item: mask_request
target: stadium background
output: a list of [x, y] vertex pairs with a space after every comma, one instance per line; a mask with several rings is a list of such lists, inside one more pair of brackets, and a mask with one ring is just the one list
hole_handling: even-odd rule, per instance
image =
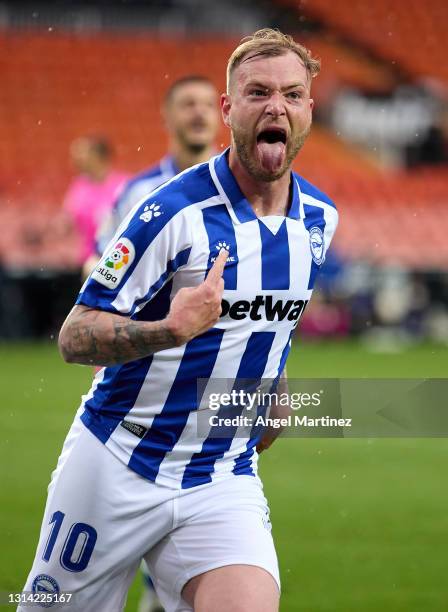
[[[134, 173], [156, 161], [165, 152], [166, 140], [158, 113], [166, 86], [188, 72], [207, 75], [223, 91], [226, 58], [238, 39], [260, 27], [276, 26], [292, 34], [322, 59], [322, 72], [312, 86], [317, 107], [313, 132], [296, 162], [296, 170], [328, 193], [337, 203], [342, 218], [334, 245], [289, 361], [290, 377], [447, 377], [448, 328], [448, 109], [448, 70], [445, 58], [448, 29], [448, 5], [441, 0], [392, 0], [222, 1], [216, 4], [202, 0], [129, 1], [117, 2], [0, 2], [0, 339], [2, 406], [2, 435], [0, 440], [2, 545], [0, 564], [0, 591], [20, 590], [31, 563], [45, 500], [45, 489], [71, 418], [91, 377], [90, 369], [65, 365], [58, 355], [54, 337], [79, 288], [78, 237], [59, 225], [62, 198], [72, 174], [68, 156], [69, 143], [81, 134], [104, 134], [115, 146], [117, 167]], [[448, 450], [445, 439], [337, 439], [280, 440], [260, 462], [270, 502], [283, 579], [282, 611], [442, 611], [448, 609], [445, 572], [448, 555], [443, 543], [448, 527], [447, 496], [444, 474]], [[139, 581], [131, 589], [127, 610], [135, 610]], [[217, 141], [220, 149], [227, 145], [228, 135], [223, 128]]]

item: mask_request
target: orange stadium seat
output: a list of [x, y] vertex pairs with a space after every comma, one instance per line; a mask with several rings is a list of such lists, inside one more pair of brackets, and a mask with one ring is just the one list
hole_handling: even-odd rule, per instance
[[[4, 265], [76, 267], [76, 236], [52, 235], [50, 222], [60, 209], [63, 196], [72, 172], [67, 158], [71, 139], [86, 133], [102, 133], [114, 143], [117, 153], [117, 165], [130, 171], [137, 171], [151, 164], [165, 152], [166, 140], [159, 116], [160, 105], [167, 86], [178, 77], [190, 73], [207, 74], [222, 91], [225, 86], [225, 64], [235, 41], [227, 39], [188, 39], [117, 35], [82, 35], [4, 32], [0, 36], [0, 118], [0, 184], [0, 218], [11, 231], [0, 248], [0, 258]], [[296, 170], [328, 193], [337, 203], [342, 213], [336, 243], [341, 253], [349, 257], [364, 257], [383, 264], [391, 258], [413, 266], [448, 267], [447, 243], [441, 235], [441, 220], [447, 221], [448, 180], [444, 171], [428, 170], [414, 174], [385, 175], [374, 159], [338, 138], [335, 134], [316, 124], [296, 164]], [[338, 82], [352, 83], [371, 90], [387, 89], [393, 85], [394, 73], [377, 65], [362, 54], [354, 55], [337, 41], [312, 35], [302, 41], [329, 66]], [[218, 140], [219, 150], [228, 144], [228, 133], [223, 127]], [[306, 9], [326, 6], [325, 0], [314, 0], [305, 5]], [[315, 96], [324, 96], [326, 84], [318, 85], [320, 77], [316, 81]]]
[[344, 36], [369, 49], [392, 65], [399, 65], [410, 74], [423, 77], [429, 74], [440, 79], [448, 85], [448, 66], [446, 62], [445, 42], [448, 35], [448, 3], [444, 0], [405, 0], [376, 0], [369, 2], [362, 0], [338, 0], [337, 6], [333, 0], [303, 0], [299, 3], [295, 0], [277, 0], [278, 3], [296, 8], [299, 12], [330, 26]]
[[317, 100], [328, 81], [335, 81], [340, 84], [357, 87], [366, 92], [380, 92], [389, 91], [396, 83], [396, 74], [392, 68], [374, 61], [360, 49], [355, 49], [351, 46], [343, 43], [333, 35], [327, 32], [316, 35], [299, 36], [298, 40], [312, 51], [312, 55], [321, 59], [323, 70], [313, 86]]

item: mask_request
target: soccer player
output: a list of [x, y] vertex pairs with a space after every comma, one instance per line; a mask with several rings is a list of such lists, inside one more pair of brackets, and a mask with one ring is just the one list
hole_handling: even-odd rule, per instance
[[84, 269], [86, 277], [91, 272], [120, 225], [133, 207], [143, 197], [180, 172], [194, 165], [207, 161], [214, 152], [215, 140], [219, 122], [219, 116], [217, 100], [217, 92], [213, 84], [207, 77], [198, 75], [187, 75], [175, 81], [166, 92], [162, 111], [162, 116], [169, 138], [168, 154], [155, 165], [138, 174], [127, 183], [108, 215], [106, 215], [98, 230], [96, 238], [96, 252], [86, 263]]
[[95, 249], [95, 236], [100, 220], [109, 213], [114, 201], [128, 179], [128, 175], [111, 167], [113, 154], [111, 145], [106, 139], [94, 136], [84, 136], [73, 141], [70, 147], [70, 155], [74, 166], [79, 171], [79, 175], [73, 179], [64, 198], [63, 210], [72, 222], [79, 235], [80, 241], [79, 264], [83, 265], [92, 255]]
[[332, 200], [290, 169], [309, 132], [312, 118], [311, 80], [320, 67], [305, 48], [277, 30], [263, 29], [242, 41], [228, 60], [227, 93], [220, 98], [224, 121], [231, 131], [231, 148], [170, 180], [141, 203], [82, 288], [77, 303], [64, 324], [58, 342], [66, 362], [103, 365], [80, 407], [51, 480], [39, 544], [25, 590], [74, 591], [72, 610], [113, 612], [123, 608], [128, 586], [142, 557], [147, 561], [158, 594], [167, 612], [274, 612], [278, 610], [280, 581], [267, 504], [257, 472], [258, 446], [268, 446], [259, 436], [215, 438], [210, 429], [199, 434], [197, 379], [276, 379], [283, 373], [293, 333], [310, 295], [338, 221]]

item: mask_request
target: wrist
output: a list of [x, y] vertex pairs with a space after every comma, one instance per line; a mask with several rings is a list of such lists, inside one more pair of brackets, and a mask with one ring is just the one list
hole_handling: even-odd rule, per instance
[[188, 340], [182, 332], [179, 325], [173, 318], [168, 315], [161, 323], [162, 327], [166, 330], [167, 333], [171, 338], [173, 342], [174, 346], [180, 346], [186, 343]]

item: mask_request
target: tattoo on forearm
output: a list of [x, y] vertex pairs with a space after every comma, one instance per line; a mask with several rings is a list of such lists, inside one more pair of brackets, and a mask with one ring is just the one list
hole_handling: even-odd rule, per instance
[[162, 321], [152, 322], [137, 321], [121, 316], [95, 310], [83, 309], [78, 312], [74, 311], [69, 317], [66, 330], [62, 329], [60, 341], [61, 352], [68, 361], [88, 365], [111, 366], [146, 357], [158, 351], [176, 346], [176, 340]]

